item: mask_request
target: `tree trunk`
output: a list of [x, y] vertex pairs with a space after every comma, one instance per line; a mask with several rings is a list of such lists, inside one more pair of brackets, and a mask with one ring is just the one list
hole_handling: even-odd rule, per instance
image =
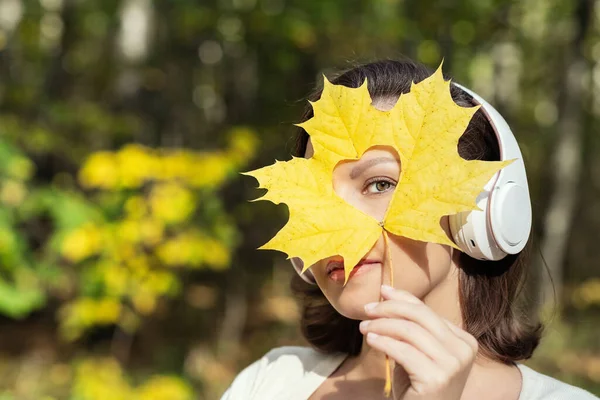
[[225, 303], [224, 314], [218, 331], [217, 346], [217, 357], [223, 357], [227, 355], [238, 354], [241, 345], [243, 332], [246, 325], [246, 321], [248, 308], [245, 271], [237, 266], [235, 262], [231, 264], [227, 279], [228, 284], [225, 293]]
[[552, 163], [554, 182], [547, 211], [544, 218], [544, 234], [541, 244], [541, 252], [548, 269], [547, 273], [541, 275], [540, 289], [541, 305], [547, 304], [556, 297], [556, 302], [561, 303], [563, 288], [563, 269], [578, 193], [578, 188], [582, 170], [583, 114], [584, 85], [582, 79], [588, 67], [583, 52], [583, 43], [593, 15], [594, 0], [579, 0], [574, 17], [577, 31], [566, 52], [562, 84], [559, 93], [559, 114], [557, 139], [552, 158]]
[[63, 5], [61, 12], [61, 19], [63, 23], [63, 29], [60, 41], [49, 68], [45, 77], [44, 88], [44, 94], [47, 99], [61, 99], [66, 98], [70, 90], [72, 81], [70, 74], [64, 69], [63, 64], [66, 56], [76, 44], [79, 37], [76, 31], [76, 27], [78, 15], [78, 2], [74, 0], [66, 0]]

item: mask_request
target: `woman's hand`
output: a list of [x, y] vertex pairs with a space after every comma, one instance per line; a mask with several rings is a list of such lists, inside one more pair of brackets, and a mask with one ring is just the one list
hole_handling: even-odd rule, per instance
[[382, 286], [381, 293], [385, 301], [377, 303], [371, 303], [365, 306], [366, 313], [372, 319], [361, 321], [360, 331], [367, 336], [367, 343], [373, 348], [385, 353], [396, 362], [392, 383], [394, 399], [424, 399], [431, 400], [435, 399], [454, 400], [460, 399], [465, 384], [478, 350], [478, 345], [475, 338], [458, 327], [440, 317], [420, 300], [408, 292], [394, 289], [388, 286]]

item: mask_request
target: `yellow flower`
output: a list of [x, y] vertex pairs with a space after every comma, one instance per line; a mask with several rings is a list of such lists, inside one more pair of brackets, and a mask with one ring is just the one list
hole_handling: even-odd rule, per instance
[[151, 150], [142, 146], [132, 144], [124, 147], [116, 154], [120, 175], [120, 183], [123, 188], [136, 188], [140, 186], [147, 180], [154, 178], [158, 169], [157, 166], [158, 160]]
[[121, 312], [121, 304], [117, 299], [111, 298], [94, 299], [90, 298], [79, 298], [67, 304], [61, 308], [59, 315], [61, 322], [61, 329], [64, 336], [68, 339], [72, 340], [78, 338], [88, 328], [95, 325], [109, 325], [117, 323]]
[[148, 210], [147, 204], [142, 196], [133, 196], [127, 200], [124, 207], [126, 213], [129, 218], [136, 219], [140, 219], [145, 215]]
[[114, 297], [119, 297], [126, 294], [127, 292], [130, 276], [128, 269], [122, 265], [114, 263], [106, 262], [100, 266], [100, 272], [102, 275], [106, 289], [107, 294]]
[[111, 358], [84, 360], [77, 366], [75, 376], [72, 395], [76, 398], [82, 400], [191, 400], [195, 397], [192, 389], [186, 382], [179, 378], [172, 376], [153, 376], [136, 388], [130, 385], [124, 372], [115, 359]]
[[110, 298], [107, 298], [96, 301], [95, 303], [90, 303], [93, 305], [94, 313], [93, 319], [99, 324], [111, 324], [117, 322], [121, 310], [121, 306], [120, 302], [115, 299]]
[[104, 240], [102, 230], [92, 223], [88, 223], [79, 228], [68, 233], [62, 242], [61, 249], [61, 255], [68, 260], [72, 262], [78, 262], [90, 256], [97, 254], [101, 251]]
[[149, 315], [155, 310], [157, 302], [157, 298], [155, 294], [146, 290], [137, 290], [131, 297], [132, 302], [134, 307], [136, 311], [143, 315]]
[[117, 157], [119, 165], [119, 171], [121, 174], [121, 186], [128, 188], [136, 188], [142, 185], [146, 180], [151, 179], [156, 175], [157, 167], [157, 160], [153, 152], [149, 149], [139, 145], [131, 144], [124, 147], [117, 153]]
[[181, 151], [174, 151], [162, 156], [160, 166], [160, 171], [157, 177], [158, 179], [167, 180], [171, 180], [182, 179], [186, 177], [187, 173], [190, 169], [192, 156], [189, 152]]
[[154, 292], [162, 295], [168, 293], [177, 286], [177, 280], [173, 273], [166, 271], [154, 271], [149, 274], [144, 284], [148, 289]]
[[188, 265], [195, 266], [199, 264], [201, 260], [201, 248], [202, 243], [199, 242], [199, 235], [195, 232], [184, 232], [160, 245], [157, 249], [157, 255], [162, 262], [170, 266], [181, 266]]
[[131, 243], [120, 241], [112, 241], [111, 255], [115, 262], [129, 263], [130, 261], [137, 253], [135, 246]]
[[246, 128], [236, 128], [231, 133], [229, 149], [225, 152], [195, 152], [183, 150], [170, 151], [160, 155], [157, 151], [137, 144], [130, 144], [125, 146], [117, 152], [98, 152], [93, 154], [87, 159], [79, 173], [79, 179], [82, 185], [86, 187], [103, 189], [138, 188], [148, 181], [167, 181], [180, 180], [194, 187], [215, 187], [223, 183], [227, 176], [250, 158], [255, 152], [257, 145], [256, 135], [250, 130]]
[[144, 253], [139, 253], [133, 254], [124, 261], [129, 268], [131, 272], [133, 278], [138, 280], [145, 279], [151, 267], [151, 261], [148, 256]]
[[156, 253], [160, 261], [169, 266], [178, 266], [187, 264], [189, 261], [188, 247], [184, 247], [185, 242], [180, 239], [182, 238], [175, 238], [167, 241], [159, 245], [157, 249], [156, 248]]
[[144, 243], [149, 246], [154, 246], [162, 240], [164, 233], [164, 225], [161, 221], [154, 219], [148, 218], [140, 221], [140, 232], [141, 238]]
[[258, 139], [255, 133], [250, 129], [242, 127], [238, 127], [233, 129], [230, 133], [229, 146], [227, 153], [238, 165], [245, 163], [255, 154], [258, 143]]
[[117, 187], [119, 179], [119, 171], [116, 158], [111, 152], [98, 152], [91, 155], [85, 162], [82, 168], [79, 172], [79, 181], [84, 187], [93, 188], [113, 189]]
[[203, 245], [203, 259], [204, 263], [210, 266], [214, 269], [220, 270], [225, 269], [229, 265], [230, 261], [230, 252], [228, 248], [221, 242], [214, 239], [205, 239]]
[[159, 297], [174, 291], [177, 287], [178, 282], [176, 277], [171, 273], [167, 271], [156, 271], [150, 270], [143, 276], [139, 276], [135, 277], [129, 291], [132, 302], [137, 312], [143, 315], [147, 315], [151, 313], [155, 310], [157, 303]]
[[232, 159], [223, 154], [217, 153], [209, 154], [199, 155], [194, 161], [188, 172], [188, 180], [189, 184], [195, 187], [216, 187], [222, 184], [230, 173], [236, 169]]
[[153, 187], [150, 197], [150, 203], [153, 216], [159, 220], [168, 223], [176, 223], [184, 221], [195, 211], [196, 201], [194, 194], [189, 190], [182, 186], [175, 183], [163, 183]]
[[197, 267], [205, 264], [216, 269], [223, 269], [230, 263], [230, 251], [224, 244], [201, 233], [196, 231], [187, 231], [165, 242], [158, 247], [156, 251], [157, 256], [165, 265], [172, 266], [192, 266]]
[[97, 360], [89, 360], [82, 362], [76, 370], [75, 380], [73, 388], [73, 393], [75, 398], [83, 400], [130, 400], [134, 398], [134, 391], [127, 382], [119, 365], [114, 359], [108, 358]]
[[137, 400], [190, 400], [194, 398], [194, 395], [190, 386], [180, 379], [176, 377], [166, 376], [154, 376], [137, 388]]
[[140, 226], [138, 221], [125, 219], [117, 223], [116, 227], [117, 235], [119, 239], [130, 243], [137, 243], [140, 239]]

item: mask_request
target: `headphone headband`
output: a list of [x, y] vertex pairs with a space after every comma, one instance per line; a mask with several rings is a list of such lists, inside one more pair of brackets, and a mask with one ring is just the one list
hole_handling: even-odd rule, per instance
[[525, 246], [530, 234], [532, 222], [532, 211], [525, 166], [520, 148], [514, 135], [507, 122], [497, 110], [480, 96], [469, 89], [457, 83], [452, 83], [471, 96], [475, 105], [480, 105], [482, 111], [488, 120], [494, 131], [499, 145], [501, 161], [516, 160], [498, 172], [488, 183], [483, 190], [490, 191], [488, 209], [488, 223], [491, 229], [491, 234], [496, 244], [505, 254], [501, 257], [486, 257], [487, 259], [496, 260], [502, 258], [507, 254], [515, 254], [521, 251]]

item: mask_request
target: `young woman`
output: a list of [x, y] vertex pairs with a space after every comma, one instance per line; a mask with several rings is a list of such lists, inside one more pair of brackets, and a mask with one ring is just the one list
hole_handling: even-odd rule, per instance
[[[344, 281], [343, 261], [338, 257], [331, 257], [315, 263], [301, 276], [293, 276], [292, 288], [302, 303], [302, 334], [313, 347], [283, 347], [274, 349], [240, 373], [223, 396], [224, 400], [253, 399], [327, 400], [382, 399], [386, 373], [385, 355], [395, 364], [392, 377], [392, 399], [423, 399], [472, 400], [595, 399], [590, 393], [536, 372], [517, 362], [530, 358], [540, 339], [541, 325], [528, 323], [516, 309], [515, 302], [525, 277], [528, 246], [518, 254], [507, 256], [499, 261], [481, 261], [445, 245], [421, 242], [390, 235], [389, 247], [393, 263], [395, 288], [382, 285], [387, 263], [383, 236], [355, 268], [346, 285]], [[385, 147], [373, 147], [360, 160], [341, 163], [334, 171], [333, 182], [336, 193], [349, 203], [379, 219], [384, 215], [399, 176], [401, 167], [397, 155]], [[374, 107], [383, 111], [391, 109], [401, 94], [409, 92], [412, 82], [420, 82], [433, 73], [425, 67], [409, 61], [381, 61], [353, 68], [331, 81], [335, 84], [355, 88], [367, 80]], [[459, 142], [458, 151], [464, 159], [500, 160], [500, 151], [497, 136], [487, 114], [479, 109]], [[313, 152], [311, 141], [307, 133], [300, 129], [295, 155], [310, 158]], [[474, 99], [457, 85], [451, 85], [451, 95], [457, 104], [466, 107], [474, 106]], [[440, 222], [452, 239], [449, 218], [445, 218]], [[312, 109], [308, 108], [303, 120], [312, 118]], [[311, 100], [321, 97], [318, 91]]]

